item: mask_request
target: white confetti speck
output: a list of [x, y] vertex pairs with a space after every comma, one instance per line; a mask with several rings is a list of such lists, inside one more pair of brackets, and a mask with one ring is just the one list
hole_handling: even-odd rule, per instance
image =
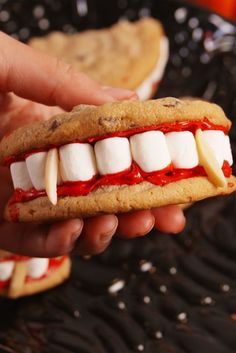
[[187, 319], [187, 314], [184, 312], [182, 312], [177, 315], [177, 319], [182, 322], [185, 322]]
[[125, 310], [126, 308], [126, 307], [125, 303], [120, 301], [121, 302], [117, 302], [119, 303], [117, 304], [119, 309], [121, 310]]
[[177, 269], [175, 267], [171, 267], [169, 270], [169, 272], [171, 275], [175, 275], [177, 273]]
[[77, 310], [75, 310], [74, 313], [74, 317], [79, 318], [80, 316], [80, 312]]
[[161, 331], [156, 331], [155, 334], [155, 338], [160, 339], [164, 336], [163, 335]]
[[143, 301], [145, 304], [149, 304], [151, 301], [151, 300], [149, 296], [145, 296], [143, 299]]
[[121, 290], [122, 290], [125, 285], [125, 281], [123, 280], [114, 280], [114, 282], [109, 286], [108, 291], [111, 294], [115, 294]]

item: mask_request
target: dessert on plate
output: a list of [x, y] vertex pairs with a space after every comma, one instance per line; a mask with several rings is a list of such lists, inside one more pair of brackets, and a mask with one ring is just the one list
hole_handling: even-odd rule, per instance
[[46, 290], [62, 283], [62, 282], [69, 277], [71, 264], [69, 257], [65, 256], [50, 259], [46, 258], [35, 258], [20, 256], [1, 250], [0, 251], [0, 295], [5, 296], [12, 299], [37, 293]]

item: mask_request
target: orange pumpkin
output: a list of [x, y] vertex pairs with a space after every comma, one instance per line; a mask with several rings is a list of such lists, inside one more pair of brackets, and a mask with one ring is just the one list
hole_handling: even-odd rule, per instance
[[194, 0], [194, 2], [204, 6], [206, 6], [219, 13], [224, 16], [231, 18], [236, 18], [236, 1], [234, 0]]

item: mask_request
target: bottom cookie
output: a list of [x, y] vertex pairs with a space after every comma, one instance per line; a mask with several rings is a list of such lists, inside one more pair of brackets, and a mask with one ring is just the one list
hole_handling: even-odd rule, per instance
[[232, 176], [227, 179], [227, 185], [224, 187], [216, 187], [211, 183], [207, 177], [196, 177], [182, 180], [162, 186], [156, 186], [150, 183], [146, 182], [130, 186], [125, 185], [121, 186], [114, 185], [104, 187], [92, 192], [86, 196], [79, 196], [75, 197], [71, 196], [59, 198], [56, 206], [52, 205], [47, 197], [40, 197], [24, 203], [8, 204], [5, 214], [6, 219], [10, 220], [26, 222], [37, 221], [59, 220], [77, 217], [88, 217], [106, 213], [120, 213], [157, 207], [174, 204], [187, 204], [201, 200], [205, 198], [210, 197], [229, 194], [236, 190], [236, 178]]

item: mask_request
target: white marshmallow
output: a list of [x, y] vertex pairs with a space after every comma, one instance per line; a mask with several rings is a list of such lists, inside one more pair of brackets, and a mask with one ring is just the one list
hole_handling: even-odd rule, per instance
[[163, 133], [159, 131], [149, 131], [142, 133], [131, 136], [130, 141], [131, 149], [133, 158], [140, 167], [144, 172], [151, 172], [161, 170], [168, 166], [171, 162], [170, 154], [169, 153], [166, 142], [165, 137]]
[[207, 141], [213, 151], [220, 166], [221, 168], [223, 165], [224, 160], [225, 158], [225, 150], [226, 146], [225, 141], [225, 135], [223, 131], [217, 130], [207, 130], [202, 132], [204, 137]]
[[15, 261], [5, 261], [0, 263], [0, 281], [6, 281], [10, 279], [12, 275], [15, 263], [13, 262]]
[[61, 174], [63, 181], [85, 181], [90, 180], [93, 176], [97, 174], [96, 162], [94, 152], [92, 146], [88, 144], [78, 143], [71, 143], [73, 144], [68, 144], [60, 148], [59, 152], [60, 156], [60, 166]]
[[229, 162], [229, 163], [231, 167], [233, 163], [233, 159], [231, 146], [229, 136], [225, 136], [225, 144], [224, 155], [224, 159]]
[[103, 175], [106, 174], [112, 174], [120, 172], [130, 167], [132, 163], [132, 161], [130, 149], [129, 142], [127, 138], [115, 137], [107, 138], [103, 140], [96, 142], [95, 147], [95, 152], [99, 173]]
[[152, 94], [153, 89], [153, 85], [159, 82], [163, 76], [168, 59], [169, 55], [169, 42], [167, 38], [163, 37], [160, 42], [160, 55], [158, 59], [157, 63], [154, 69], [151, 73], [136, 90], [136, 92], [140, 100], [146, 100], [150, 98]]
[[33, 258], [27, 261], [27, 276], [32, 277], [30, 278], [36, 279], [40, 278], [44, 275], [45, 275], [48, 269], [49, 263], [49, 259], [47, 258]]
[[34, 187], [38, 190], [44, 190], [45, 188], [45, 166], [46, 162], [47, 152], [38, 152], [31, 155], [26, 158], [26, 163], [29, 174], [30, 177]]
[[25, 191], [27, 191], [33, 187], [33, 185], [30, 179], [25, 160], [20, 162], [16, 162], [11, 164], [10, 167], [11, 176], [13, 181], [14, 189], [19, 188]]
[[171, 132], [166, 134], [166, 139], [171, 158], [174, 168], [190, 169], [195, 167], [199, 164], [199, 160], [196, 145], [194, 136], [191, 132], [187, 131], [181, 132]]

